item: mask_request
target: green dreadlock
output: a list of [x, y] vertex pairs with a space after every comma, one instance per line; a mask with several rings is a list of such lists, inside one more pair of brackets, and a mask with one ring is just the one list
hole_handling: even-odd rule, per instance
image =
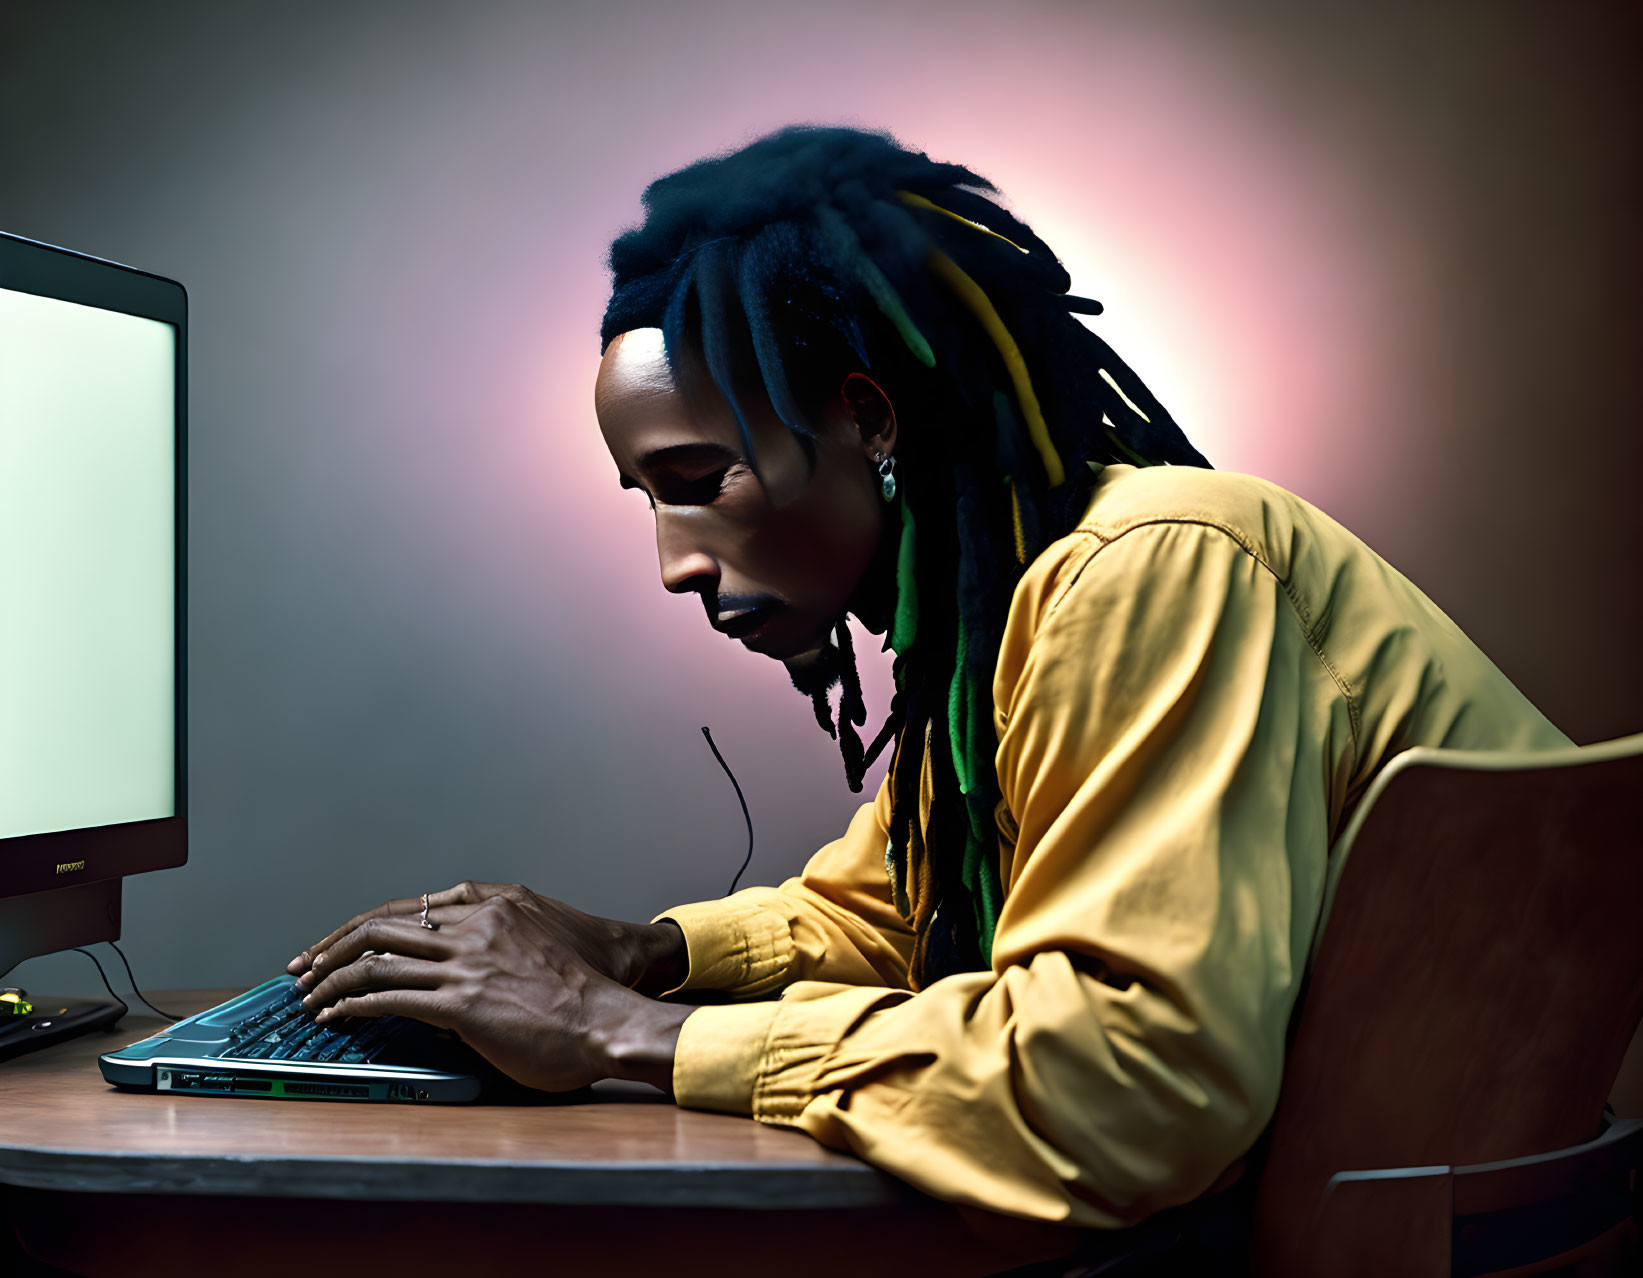
[[819, 724], [838, 739], [852, 790], [893, 735], [891, 835], [885, 858], [894, 900], [916, 934], [910, 977], [918, 988], [948, 973], [987, 966], [1003, 896], [993, 816], [1000, 797], [994, 762], [991, 683], [1011, 594], [1027, 563], [1078, 523], [1100, 469], [1109, 463], [1208, 465], [1129, 366], [1072, 314], [1101, 314], [1101, 303], [1068, 295], [1071, 278], [1029, 227], [982, 194], [998, 188], [962, 166], [935, 162], [879, 131], [795, 125], [655, 180], [644, 192], [645, 219], [610, 245], [613, 291], [602, 322], [601, 347], [631, 328], [661, 327], [670, 364], [683, 381], [692, 375], [683, 351], [697, 352], [735, 416], [751, 466], [758, 470], [742, 399], [755, 386], [803, 445], [815, 440], [814, 420], [850, 370], [868, 369], [899, 409], [901, 474], [895, 608], [885, 646], [894, 651], [895, 696], [886, 726], [865, 749], [855, 730], [866, 718], [849, 632], [842, 616], [836, 626], [842, 685], [836, 721], [822, 685], [807, 686]]

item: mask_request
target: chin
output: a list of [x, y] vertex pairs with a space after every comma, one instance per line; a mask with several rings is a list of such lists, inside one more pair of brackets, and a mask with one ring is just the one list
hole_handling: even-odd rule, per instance
[[818, 645], [812, 638], [798, 642], [771, 637], [763, 640], [742, 640], [748, 650], [797, 668], [804, 668], [825, 660], [827, 647], [826, 642]]
[[799, 650], [780, 656], [773, 651], [768, 654], [791, 666], [802, 669], [816, 665], [826, 659], [831, 644], [825, 639], [819, 641], [811, 640]]
[[832, 639], [832, 623], [823, 623], [819, 629], [806, 634], [784, 637], [780, 642], [774, 638], [758, 650], [800, 671], [829, 661], [835, 650]]

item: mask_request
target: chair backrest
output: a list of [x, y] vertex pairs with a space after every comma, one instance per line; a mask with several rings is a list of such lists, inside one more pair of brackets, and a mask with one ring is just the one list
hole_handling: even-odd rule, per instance
[[[1284, 1081], [1259, 1172], [1255, 1226], [1257, 1274], [1314, 1274], [1325, 1187], [1334, 1173], [1380, 1168], [1449, 1167], [1517, 1158], [1591, 1141], [1602, 1129], [1602, 1109], [1643, 1009], [1643, 734], [1547, 754], [1414, 748], [1393, 758], [1373, 782], [1334, 851], [1325, 921], [1315, 942], [1308, 983], [1293, 1019]], [[1401, 1222], [1392, 1211], [1383, 1227], [1395, 1233]]]

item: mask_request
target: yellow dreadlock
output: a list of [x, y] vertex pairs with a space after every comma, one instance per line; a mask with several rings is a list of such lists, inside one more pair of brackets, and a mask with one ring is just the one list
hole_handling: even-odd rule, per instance
[[[1009, 373], [1026, 421], [1029, 435], [1043, 463], [1051, 488], [1059, 485], [1066, 479], [1063, 464], [1051, 440], [1018, 345], [982, 288], [947, 255], [933, 246], [929, 250], [929, 263], [975, 315], [999, 351]], [[1022, 252], [1019, 246], [990, 229], [952, 212], [913, 192], [902, 190], [896, 193], [903, 202], [940, 213], [1001, 240]]]

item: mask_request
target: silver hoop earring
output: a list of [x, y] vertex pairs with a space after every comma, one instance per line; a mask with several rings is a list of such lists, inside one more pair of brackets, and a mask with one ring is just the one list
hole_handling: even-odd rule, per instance
[[897, 491], [897, 481], [895, 477], [895, 458], [878, 451], [874, 457], [877, 467], [877, 472], [881, 482], [880, 486], [883, 499], [886, 503], [893, 501]]

